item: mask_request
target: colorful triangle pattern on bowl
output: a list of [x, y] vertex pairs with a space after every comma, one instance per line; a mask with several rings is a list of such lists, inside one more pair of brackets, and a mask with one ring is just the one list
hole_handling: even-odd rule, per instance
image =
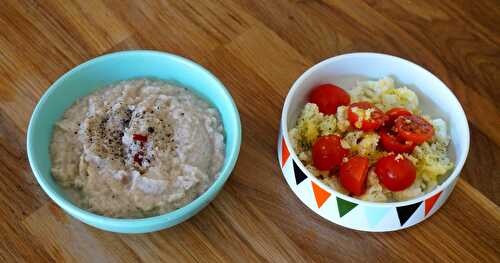
[[401, 226], [402, 226], [406, 223], [419, 207], [420, 206], [422, 202], [418, 202], [410, 205], [398, 207], [396, 208], [398, 216]]
[[[281, 157], [282, 161], [281, 166], [284, 167], [286, 162], [288, 159], [290, 155], [288, 148], [286, 145], [284, 138], [285, 137], [282, 137], [281, 146], [281, 150], [282, 152]], [[295, 163], [294, 164], [295, 166]]]
[[296, 185], [298, 185], [306, 179], [307, 177], [303, 171], [299, 168], [295, 161], [293, 161], [293, 165], [294, 175], [296, 183]]
[[426, 217], [431, 210], [434, 205], [439, 198], [442, 192], [440, 192], [436, 194], [428, 199], [425, 200], [425, 215]]
[[311, 181], [313, 191], [318, 208], [322, 208], [321, 207], [331, 195], [331, 193], [323, 189], [315, 183], [313, 182], [315, 181]]
[[309, 177], [300, 165], [298, 159], [292, 158], [284, 139], [281, 137], [278, 141], [280, 145], [278, 146], [279, 152], [279, 162], [282, 167], [287, 182], [301, 200], [317, 213], [331, 221], [336, 222], [342, 225], [353, 223], [370, 231], [381, 228], [385, 229], [408, 226], [413, 224], [422, 217], [427, 217], [439, 203], [440, 199], [444, 196], [443, 192], [440, 192], [423, 201], [408, 205], [396, 207], [386, 206], [375, 206], [360, 204], [354, 200], [339, 197], [336, 193], [314, 179]]
[[339, 216], [341, 218], [355, 208], [358, 204], [348, 201], [338, 197], [336, 197], [338, 210]]
[[392, 208], [393, 207], [384, 207], [368, 206], [364, 206], [363, 209], [369, 226], [372, 227], [376, 226]]

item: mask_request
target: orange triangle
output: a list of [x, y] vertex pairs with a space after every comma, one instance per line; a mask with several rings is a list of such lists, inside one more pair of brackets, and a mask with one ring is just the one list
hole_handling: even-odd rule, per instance
[[290, 154], [287, 147], [283, 136], [282, 138], [282, 143], [281, 141], [282, 148], [281, 146], [282, 150], [282, 166], [283, 168], [285, 164], [290, 155]]
[[426, 200], [425, 201], [425, 215], [427, 215], [430, 211], [440, 196], [442, 192], [440, 192], [430, 198]]
[[318, 208], [320, 208], [331, 195], [332, 194], [328, 192], [320, 187], [315, 183], [312, 181], [311, 181], [314, 194]]

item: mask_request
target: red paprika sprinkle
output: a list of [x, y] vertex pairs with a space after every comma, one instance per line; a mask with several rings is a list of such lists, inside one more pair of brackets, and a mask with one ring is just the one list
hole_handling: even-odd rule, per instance
[[148, 138], [149, 137], [139, 134], [133, 134], [133, 140], [135, 141], [146, 142]]
[[135, 154], [134, 157], [134, 161], [140, 165], [142, 165], [143, 157], [143, 152], [139, 152]]

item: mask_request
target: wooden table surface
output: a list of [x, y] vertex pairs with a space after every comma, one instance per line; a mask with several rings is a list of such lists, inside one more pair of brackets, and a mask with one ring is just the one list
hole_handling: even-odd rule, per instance
[[[2, 0], [0, 11], [0, 262], [59, 262], [175, 261], [224, 262], [267, 261], [277, 262], [394, 261], [425, 261], [500, 262], [500, 109], [500, 4], [497, 0], [411, 1], [406, 0], [368, 1], [346, 0], [288, 1], [284, 0], [126, 1]], [[47, 197], [34, 179], [27, 160], [25, 140], [28, 121], [36, 102], [52, 82], [65, 72], [84, 61], [105, 53], [129, 49], [155, 49], [179, 54], [198, 62], [214, 73], [228, 87], [238, 106], [242, 118], [243, 140], [240, 156], [234, 172], [219, 195], [208, 207], [191, 219], [173, 228], [151, 234], [123, 235], [100, 231], [69, 217]], [[331, 56], [354, 51], [368, 51], [388, 53], [414, 61], [433, 72], [453, 90], [465, 109], [471, 130], [471, 146], [469, 156], [459, 181], [448, 202], [429, 220], [407, 230], [389, 233], [368, 233], [349, 230], [326, 221], [305, 207], [289, 189], [280, 173], [276, 155], [276, 140], [283, 101], [291, 84], [308, 67]]]

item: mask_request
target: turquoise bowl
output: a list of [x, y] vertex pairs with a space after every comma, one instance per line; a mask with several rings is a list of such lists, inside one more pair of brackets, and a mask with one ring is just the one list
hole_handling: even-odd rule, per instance
[[[235, 165], [239, 152], [241, 141], [241, 126], [238, 110], [232, 98], [221, 82], [213, 75], [201, 66], [182, 57], [162, 52], [137, 50], [118, 52], [101, 56], [88, 61], [67, 72], [61, 77], [47, 90], [38, 103], [31, 117], [27, 135], [27, 149], [29, 161], [33, 172], [39, 184], [52, 200], [70, 215], [85, 223], [103, 230], [122, 233], [143, 233], [156, 231], [176, 225], [186, 220], [198, 212], [214, 199], [230, 175]], [[54, 123], [61, 118], [64, 112], [79, 98], [90, 94], [96, 90], [114, 82], [139, 77], [153, 77], [161, 79], [174, 81], [187, 88], [212, 103], [220, 112], [225, 130], [226, 154], [225, 161], [219, 176], [209, 188], [195, 200], [183, 207], [168, 213], [153, 217], [138, 219], [120, 219], [101, 216], [79, 208], [68, 199], [51, 175], [51, 163], [49, 149]]]

